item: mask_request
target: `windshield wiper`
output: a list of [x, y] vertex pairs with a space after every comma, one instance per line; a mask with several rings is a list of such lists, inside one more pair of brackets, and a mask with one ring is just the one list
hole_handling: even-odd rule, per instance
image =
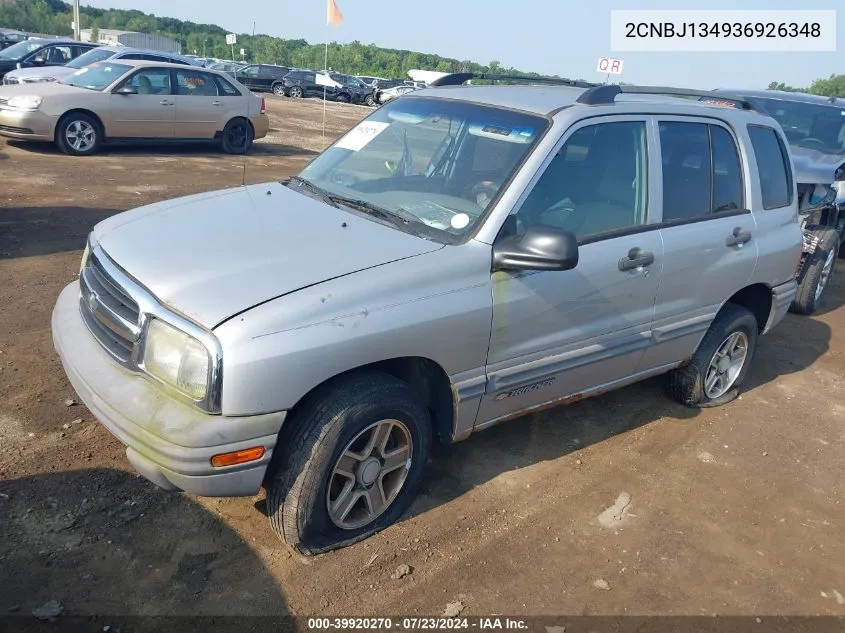
[[419, 231], [411, 225], [418, 225], [426, 226], [418, 217], [412, 214], [399, 211], [388, 210], [363, 200], [332, 195], [329, 196], [332, 201], [364, 212], [375, 217], [385, 220], [397, 226], [401, 225], [401, 227], [416, 235], [419, 235]]
[[289, 178], [287, 185], [296, 182], [300, 186], [306, 188], [321, 199], [325, 203], [336, 208], [339, 206], [327, 192], [312, 183], [312, 182], [304, 178], [297, 176], [293, 176]]

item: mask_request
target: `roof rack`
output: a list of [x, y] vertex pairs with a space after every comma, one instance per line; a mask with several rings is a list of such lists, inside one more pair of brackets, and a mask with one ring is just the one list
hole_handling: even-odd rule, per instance
[[755, 110], [754, 106], [745, 98], [723, 93], [690, 89], [666, 87], [626, 85], [598, 85], [587, 90], [577, 98], [575, 102], [587, 105], [598, 105], [614, 103], [616, 97], [621, 94], [661, 95], [687, 97], [699, 97], [698, 101], [732, 107], [745, 110]]
[[503, 81], [521, 82], [527, 84], [533, 83], [538, 84], [559, 85], [584, 88], [591, 88], [601, 85], [580, 80], [573, 80], [564, 78], [541, 76], [533, 76], [500, 74], [465, 72], [463, 73], [451, 73], [436, 79], [428, 84], [431, 87], [450, 86], [461, 85], [470, 80], [476, 79], [480, 80]]

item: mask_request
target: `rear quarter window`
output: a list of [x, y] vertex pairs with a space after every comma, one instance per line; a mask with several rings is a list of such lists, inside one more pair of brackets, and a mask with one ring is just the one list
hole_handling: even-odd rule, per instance
[[768, 210], [789, 206], [792, 202], [793, 177], [792, 170], [785, 147], [778, 134], [773, 128], [757, 125], [749, 125], [748, 130], [754, 152], [759, 175], [763, 205], [763, 209]]

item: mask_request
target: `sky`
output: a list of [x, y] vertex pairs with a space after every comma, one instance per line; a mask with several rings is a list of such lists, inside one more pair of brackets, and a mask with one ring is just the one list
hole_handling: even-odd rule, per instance
[[[486, 64], [492, 60], [523, 70], [602, 82], [605, 78], [595, 70], [599, 56], [624, 59], [621, 82], [706, 89], [719, 88], [765, 88], [771, 80], [805, 88], [814, 80], [845, 72], [845, 4], [840, 0], [811, 0], [810, 4], [793, 0], [741, 0], [708, 2], [688, 0], [462, 0], [426, 0], [422, 2], [395, 0], [336, 0], [344, 16], [343, 24], [327, 28], [330, 41], [373, 43], [379, 46], [417, 51]], [[614, 52], [610, 46], [610, 9], [736, 9], [779, 10], [796, 9], [837, 9], [837, 52], [761, 52], [707, 53]], [[104, 8], [136, 9], [160, 16], [218, 25], [237, 33], [252, 33], [254, 20], [257, 33], [318, 43], [326, 38], [326, 0], [181, 0], [82, 0], [81, 4]], [[329, 64], [342, 70], [341, 60]]]

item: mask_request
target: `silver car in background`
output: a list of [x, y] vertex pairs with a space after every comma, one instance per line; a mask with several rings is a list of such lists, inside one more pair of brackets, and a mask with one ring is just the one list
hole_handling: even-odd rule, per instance
[[71, 75], [78, 70], [95, 62], [109, 60], [141, 60], [194, 66], [198, 65], [190, 58], [183, 56], [159, 51], [129, 48], [122, 46], [101, 46], [91, 50], [62, 66], [36, 67], [19, 69], [7, 73], [3, 79], [3, 83], [7, 85], [46, 82], [55, 82]]

